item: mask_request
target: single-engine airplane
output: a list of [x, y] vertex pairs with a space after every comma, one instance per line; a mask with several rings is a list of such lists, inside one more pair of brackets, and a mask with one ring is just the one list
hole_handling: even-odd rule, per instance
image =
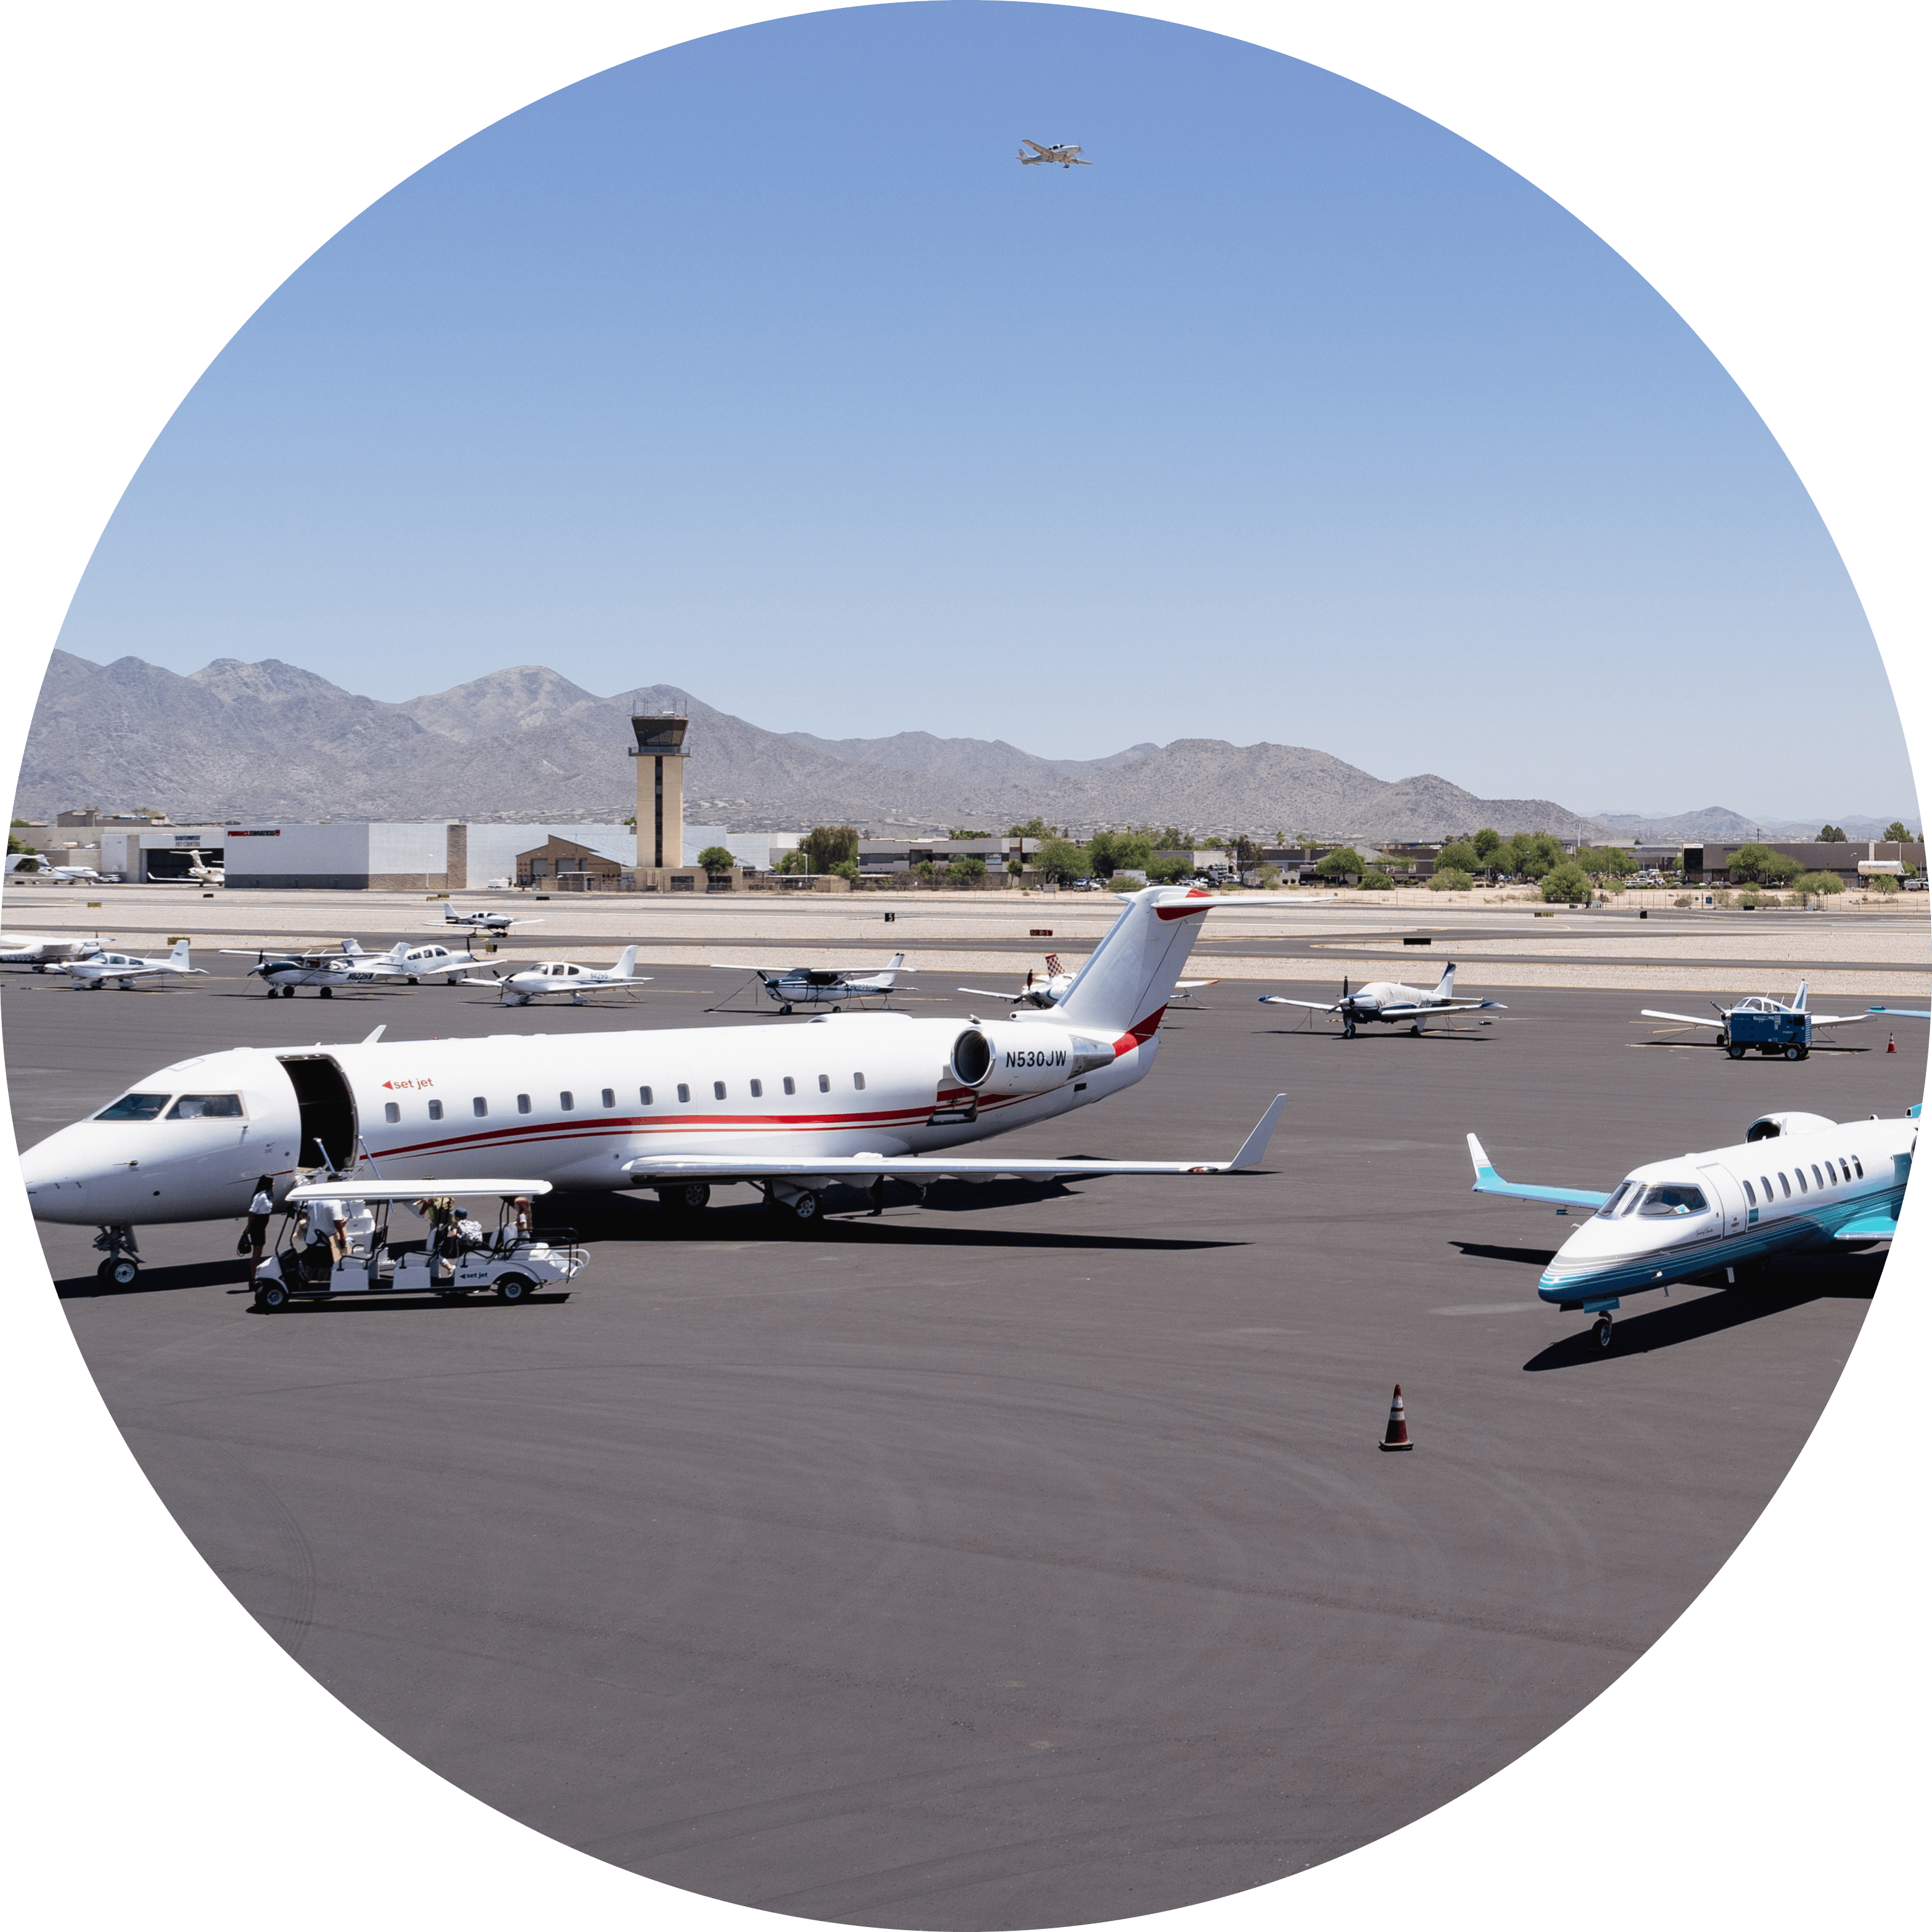
[[442, 923], [492, 933], [502, 932], [517, 925], [544, 922], [542, 918], [518, 920], [508, 913], [488, 909], [461, 910], [446, 902], [443, 908]]
[[382, 984], [400, 984], [409, 981], [401, 940], [385, 954], [366, 954], [353, 938], [343, 940], [338, 950], [275, 952], [269, 949], [223, 949], [224, 956], [250, 956], [256, 961], [246, 976], [262, 977], [266, 997], [293, 998], [298, 986], [313, 986], [322, 998], [330, 998], [336, 988], [364, 988]]
[[569, 1190], [653, 1190], [669, 1209], [701, 1208], [716, 1184], [749, 1184], [792, 1224], [816, 1222], [825, 1189], [839, 1183], [870, 1190], [876, 1210], [890, 1179], [921, 1190], [937, 1181], [1223, 1174], [1261, 1160], [1286, 1098], [1278, 1094], [1232, 1157], [1168, 1160], [966, 1155], [953, 1150], [1082, 1109], [1135, 1084], [1153, 1067], [1162, 1015], [1212, 896], [1166, 886], [1133, 893], [1058, 1009], [980, 1022], [884, 1012], [824, 1016], [782, 1031], [725, 1026], [548, 1035], [224, 1049], [159, 1070], [88, 1118], [61, 1129], [24, 1152], [20, 1164], [34, 1214], [44, 1221], [98, 1226], [107, 1266], [126, 1268], [138, 1225], [235, 1216], [245, 1210], [260, 1173], [272, 1174], [278, 1198], [314, 1169], [345, 1174], [361, 1154], [371, 1169], [435, 1180], [490, 1165]]
[[89, 957], [103, 952], [112, 941], [100, 938], [74, 939], [44, 934], [0, 934], [0, 966], [22, 967], [41, 973], [62, 969], [71, 960]]
[[[1814, 1028], [1858, 1023], [1869, 1017], [1868, 1013], [1837, 1016], [1814, 1013], [1808, 1007], [1808, 981], [1802, 981], [1793, 1001], [1787, 1005], [1769, 996], [1750, 996], [1726, 1009], [1712, 1003], [1718, 1016], [1716, 1044], [1736, 1060], [1754, 1048], [1766, 1057], [1780, 1055], [1791, 1060], [1808, 1058]], [[1708, 1027], [1714, 1022], [1676, 1012], [1641, 1009], [1642, 1017], [1678, 1022], [1690, 1027]]]
[[625, 949], [612, 968], [598, 968], [562, 961], [543, 962], [507, 976], [466, 976], [462, 983], [499, 989], [506, 1004], [520, 1005], [545, 996], [569, 995], [573, 1004], [583, 1005], [586, 993], [606, 990], [623, 991], [634, 998], [634, 988], [649, 982], [649, 975], [640, 979], [633, 973], [638, 948], [634, 944]]
[[433, 943], [412, 947], [400, 943], [388, 956], [400, 966], [407, 983], [416, 984], [421, 980], [442, 977], [446, 985], [454, 985], [465, 974], [485, 967], [488, 960], [466, 950], [460, 954], [439, 944]]
[[1921, 1108], [1915, 1104], [1904, 1119], [1838, 1123], [1811, 1113], [1784, 1112], [1753, 1121], [1742, 1144], [1637, 1166], [1610, 1192], [1509, 1183], [1501, 1177], [1474, 1134], [1467, 1136], [1477, 1192], [1552, 1204], [1560, 1216], [1574, 1209], [1594, 1210], [1566, 1240], [1540, 1279], [1539, 1298], [1564, 1310], [1595, 1315], [1595, 1342], [1606, 1350], [1612, 1340], [1610, 1316], [1622, 1295], [1714, 1276], [1734, 1282], [1738, 1268], [1798, 1250], [1870, 1245], [1893, 1238], [1916, 1145]]
[[1094, 164], [1080, 158], [1081, 149], [1078, 144], [1041, 144], [1022, 136], [1023, 147], [1035, 150], [1031, 155], [1022, 152], [1017, 158], [1023, 165], [1059, 164], [1065, 169], [1074, 165], [1090, 166]]
[[[1058, 1004], [1071, 988], [1077, 975], [1065, 969], [1058, 953], [1045, 956], [1047, 973], [1043, 977], [1029, 970], [1024, 987], [1012, 993], [1002, 993], [989, 989], [960, 986], [959, 992], [1044, 1010]], [[1191, 998], [1194, 992], [1219, 982], [1210, 980], [1182, 980], [1177, 982], [1173, 998], [1177, 1001]]]
[[1351, 993], [1345, 976], [1341, 998], [1333, 1003], [1310, 1002], [1280, 995], [1259, 996], [1260, 1003], [1288, 1004], [1342, 1016], [1345, 1037], [1354, 1037], [1358, 1024], [1368, 1020], [1396, 1026], [1406, 1025], [1412, 1035], [1420, 1036], [1428, 1020], [1461, 1012], [1507, 1010], [1493, 999], [1456, 998], [1453, 993], [1456, 965], [1449, 962], [1434, 989], [1420, 989], [1397, 982], [1369, 982]]
[[[766, 994], [788, 1016], [799, 1006], [838, 1006], [850, 1002], [890, 997], [898, 971], [917, 970], [904, 967], [904, 954], [896, 952], [883, 970], [818, 968], [799, 965], [779, 972], [753, 968]], [[714, 970], [740, 970], [722, 962], [713, 962]]]
[[166, 957], [158, 959], [105, 951], [68, 962], [65, 968], [74, 990], [100, 990], [111, 980], [124, 990], [130, 990], [138, 980], [206, 975], [207, 969], [193, 967], [190, 962], [190, 943], [184, 939], [176, 941]]

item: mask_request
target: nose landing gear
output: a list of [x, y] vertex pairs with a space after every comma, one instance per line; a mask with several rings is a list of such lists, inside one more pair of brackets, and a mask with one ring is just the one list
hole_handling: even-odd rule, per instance
[[1610, 1316], [1606, 1312], [1599, 1315], [1592, 1331], [1592, 1337], [1598, 1349], [1602, 1352], [1608, 1352], [1612, 1346], [1612, 1325]]
[[103, 1226], [92, 1245], [107, 1257], [97, 1268], [97, 1279], [103, 1286], [122, 1289], [133, 1286], [139, 1277], [138, 1247], [133, 1228], [126, 1224], [112, 1224]]

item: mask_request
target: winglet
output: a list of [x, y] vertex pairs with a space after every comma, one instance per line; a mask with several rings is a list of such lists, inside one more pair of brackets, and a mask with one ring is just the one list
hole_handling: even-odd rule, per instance
[[1494, 1182], [1501, 1179], [1475, 1133], [1470, 1132], [1466, 1136], [1476, 1176], [1476, 1181], [1472, 1191], [1481, 1191], [1485, 1182]]
[[386, 1022], [377, 1025], [362, 1042], [362, 1045], [370, 1045], [376, 1042], [386, 1030]]
[[1226, 1172], [1240, 1172], [1254, 1165], [1262, 1158], [1286, 1103], [1286, 1093], [1277, 1095], [1228, 1165]]

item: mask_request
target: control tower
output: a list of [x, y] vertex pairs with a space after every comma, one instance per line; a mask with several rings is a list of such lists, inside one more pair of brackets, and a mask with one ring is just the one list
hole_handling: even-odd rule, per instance
[[680, 714], [633, 715], [631, 721], [637, 742], [628, 754], [637, 760], [637, 870], [640, 886], [646, 886], [647, 873], [658, 875], [650, 882], [661, 888], [665, 882], [662, 874], [683, 866], [685, 761], [689, 754], [684, 744], [689, 718]]

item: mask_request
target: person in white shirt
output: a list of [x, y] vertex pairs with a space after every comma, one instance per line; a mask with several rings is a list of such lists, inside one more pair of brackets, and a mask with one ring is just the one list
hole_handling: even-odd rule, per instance
[[246, 1235], [250, 1250], [248, 1280], [251, 1288], [263, 1258], [269, 1221], [274, 1210], [272, 1178], [265, 1174], [259, 1178], [255, 1192], [249, 1204]]

